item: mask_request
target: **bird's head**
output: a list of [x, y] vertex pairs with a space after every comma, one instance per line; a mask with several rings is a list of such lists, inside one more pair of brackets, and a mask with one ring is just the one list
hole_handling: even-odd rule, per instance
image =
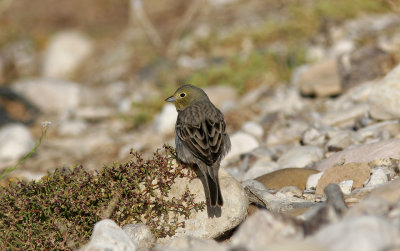
[[165, 101], [174, 103], [175, 106], [178, 112], [179, 111], [183, 110], [187, 107], [195, 103], [209, 100], [209, 99], [206, 93], [201, 89], [195, 86], [188, 84], [182, 86], [178, 88], [172, 96], [168, 97]]

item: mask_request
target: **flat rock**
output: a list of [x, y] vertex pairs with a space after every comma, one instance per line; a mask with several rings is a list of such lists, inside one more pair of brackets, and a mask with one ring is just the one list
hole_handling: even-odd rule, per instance
[[262, 183], [265, 187], [269, 188], [280, 189], [284, 187], [291, 186], [295, 186], [301, 190], [304, 190], [306, 186], [307, 180], [310, 175], [318, 173], [319, 171], [311, 169], [299, 168], [287, 168], [272, 172], [256, 178], [256, 180]]
[[325, 187], [330, 183], [335, 183], [337, 184], [344, 181], [349, 180], [353, 180], [353, 187], [358, 188], [363, 187], [364, 182], [367, 181], [370, 176], [371, 167], [367, 164], [363, 163], [349, 163], [347, 164], [335, 166], [326, 170], [320, 179], [316, 188], [316, 194], [322, 194]]
[[379, 159], [389, 159], [391, 158], [396, 159], [400, 159], [400, 139], [392, 139], [390, 140], [386, 140], [374, 143], [361, 145], [357, 147], [351, 149], [347, 149], [333, 154], [328, 158], [320, 162], [316, 167], [317, 170], [323, 171], [328, 169], [336, 165], [341, 164], [345, 164], [354, 162], [357, 163], [368, 163], [374, 160]]
[[155, 244], [156, 240], [155, 236], [154, 236], [149, 228], [149, 227], [144, 224], [140, 223], [136, 224], [127, 224], [123, 226], [123, 230], [131, 239], [138, 249], [147, 249], [151, 248]]

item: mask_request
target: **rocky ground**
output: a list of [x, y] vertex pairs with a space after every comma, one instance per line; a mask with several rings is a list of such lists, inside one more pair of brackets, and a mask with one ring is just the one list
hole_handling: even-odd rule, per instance
[[[216, 85], [204, 87], [212, 101], [225, 115], [233, 148], [223, 162], [220, 176], [225, 205], [219, 210], [210, 209], [193, 215], [174, 237], [156, 240], [144, 224], [118, 226], [110, 220], [104, 220], [96, 224], [91, 240], [82, 250], [137, 250], [262, 250], [344, 250], [396, 250], [400, 248], [400, 183], [399, 179], [400, 141], [400, 67], [399, 63], [400, 39], [400, 16], [393, 12], [361, 15], [328, 27], [325, 31], [330, 38], [329, 43], [324, 39], [326, 34], [317, 33], [304, 48], [305, 63], [295, 67], [287, 79], [278, 79], [266, 72], [255, 85], [241, 89], [231, 85]], [[42, 132], [41, 121], [51, 121], [47, 134], [36, 153], [6, 178], [38, 179], [56, 167], [82, 164], [86, 169], [95, 170], [107, 164], [128, 159], [131, 148], [149, 155], [165, 143], [174, 144], [173, 135], [176, 114], [175, 107], [162, 101], [178, 85], [160, 84], [154, 75], [162, 75], [172, 69], [197, 69], [204, 70], [210, 62], [202, 53], [190, 53], [194, 43], [215, 35], [206, 24], [203, 13], [193, 34], [175, 43], [183, 48], [176, 60], [178, 68], [172, 68], [163, 61], [149, 65], [134, 75], [132, 61], [141, 61], [131, 45], [138, 36], [134, 26], [124, 31], [108, 49], [99, 49], [95, 41], [80, 31], [61, 31], [50, 37], [42, 50], [41, 60], [37, 61], [38, 53], [31, 43], [23, 40], [2, 45], [0, 53], [0, 109], [0, 170], [15, 164], [19, 159], [30, 151]], [[258, 41], [244, 36], [240, 42], [240, 58], [248, 58], [253, 53], [265, 53], [254, 49]], [[182, 181], [172, 192], [180, 193], [179, 187], [189, 185], [191, 191], [197, 191], [199, 201], [205, 201], [200, 181]], [[259, 25], [256, 13], [253, 20], [244, 13], [260, 8], [254, 0], [236, 19]], [[218, 8], [230, 7], [233, 1], [212, 1], [209, 13], [218, 13]], [[222, 55], [231, 53], [230, 48], [216, 52]], [[284, 50], [277, 44], [269, 44], [276, 51]], [[155, 100], [156, 104], [149, 109], [144, 107]], [[230, 18], [223, 16], [219, 22], [223, 23]]]

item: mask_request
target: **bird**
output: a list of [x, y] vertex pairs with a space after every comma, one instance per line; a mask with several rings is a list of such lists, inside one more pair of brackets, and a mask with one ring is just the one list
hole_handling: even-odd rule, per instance
[[178, 113], [175, 128], [175, 142], [177, 159], [181, 162], [192, 165], [196, 164], [204, 178], [205, 184], [205, 189], [209, 199], [208, 203], [210, 207], [223, 207], [223, 200], [218, 175], [221, 159], [230, 151], [231, 145], [230, 139], [226, 131], [226, 125], [223, 113], [212, 103], [206, 93], [202, 89], [190, 84], [185, 84], [178, 88], [172, 96], [168, 97], [165, 101], [173, 103]]

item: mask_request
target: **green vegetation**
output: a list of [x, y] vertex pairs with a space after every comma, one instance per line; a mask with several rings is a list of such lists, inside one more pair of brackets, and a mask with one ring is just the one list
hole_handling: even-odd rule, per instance
[[61, 168], [37, 181], [28, 182], [22, 181], [12, 182], [7, 186], [0, 189], [0, 250], [70, 250], [78, 248], [87, 242], [95, 223], [104, 218], [109, 218], [121, 225], [142, 222], [149, 226], [157, 238], [175, 234], [176, 229], [185, 223], [178, 220], [179, 215], [189, 216], [193, 210], [204, 210], [205, 203], [195, 203], [193, 195], [187, 190], [181, 198], [167, 198], [171, 186], [178, 177], [185, 177], [194, 178], [194, 173], [191, 169], [180, 166], [172, 168], [175, 153], [171, 147], [164, 146], [163, 151], [157, 151], [151, 160], [145, 160], [137, 153], [132, 153], [132, 158], [129, 162], [106, 167], [94, 175], [86, 171], [80, 166], [73, 168]]

